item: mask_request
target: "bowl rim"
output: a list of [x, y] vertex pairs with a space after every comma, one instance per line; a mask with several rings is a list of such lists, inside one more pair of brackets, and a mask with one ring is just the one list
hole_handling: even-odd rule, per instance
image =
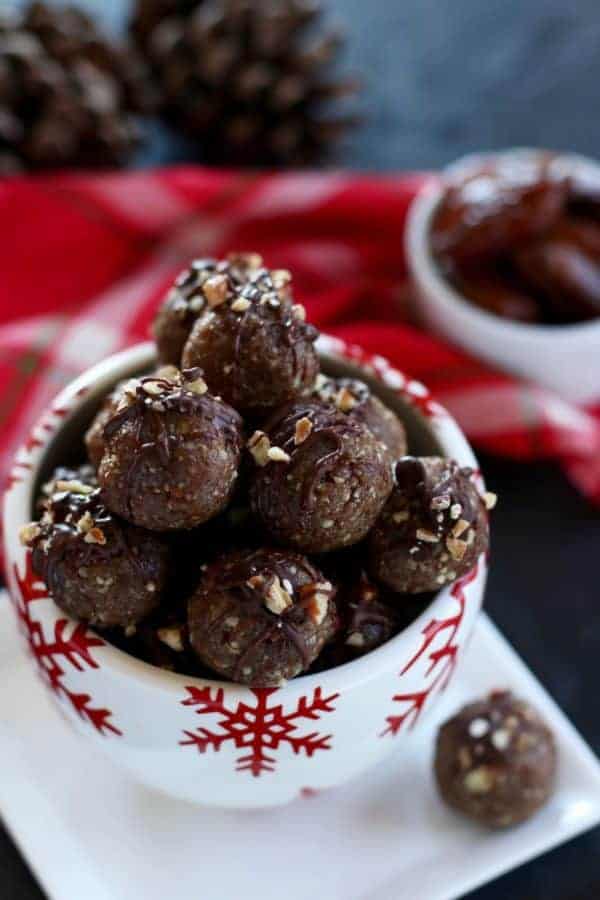
[[527, 323], [502, 318], [477, 306], [471, 302], [444, 277], [434, 258], [429, 237], [433, 218], [442, 200], [446, 188], [443, 176], [465, 172], [486, 161], [492, 161], [508, 157], [537, 158], [552, 152], [560, 167], [567, 172], [578, 172], [591, 171], [600, 177], [600, 161], [575, 153], [555, 152], [533, 147], [515, 147], [502, 150], [493, 150], [466, 154], [444, 168], [440, 176], [429, 180], [416, 195], [409, 210], [405, 238], [406, 257], [413, 276], [417, 282], [423, 284], [430, 294], [435, 294], [437, 301], [448, 310], [458, 311], [496, 337], [501, 335], [506, 339], [534, 341], [544, 345], [553, 342], [567, 343], [575, 339], [597, 341], [600, 335], [600, 317], [582, 322], [558, 324], [548, 323]]
[[[5, 491], [3, 505], [3, 542], [9, 591], [18, 591], [15, 581], [16, 554], [10, 548], [18, 546], [15, 536], [21, 526], [30, 520], [34, 487], [47, 450], [84, 401], [91, 395], [104, 396], [109, 387], [131, 370], [147, 368], [155, 359], [156, 347], [151, 341], [131, 346], [103, 360], [84, 372], [62, 389], [53, 402], [49, 411], [40, 418], [31, 431], [33, 439], [25, 443], [15, 456], [12, 485]], [[368, 353], [358, 346], [322, 333], [316, 345], [320, 355], [338, 362], [353, 364], [364, 370], [365, 374], [395, 391], [421, 417], [446, 455], [473, 469], [479, 490], [485, 489], [476, 458], [466, 438], [452, 416], [432, 398], [427, 388], [395, 368], [383, 356]], [[457, 581], [443, 587], [413, 622], [388, 641], [361, 657], [328, 669], [295, 677], [276, 690], [290, 692], [347, 688], [372, 680], [383, 672], [393, 669], [403, 661], [403, 654], [398, 652], [400, 645], [405, 647], [418, 639], [426, 625], [453, 602], [452, 591]], [[191, 685], [222, 689], [231, 695], [247, 696], [248, 692], [259, 689], [232, 682], [167, 671], [135, 657], [112, 644], [100, 633], [88, 625], [88, 631], [102, 639], [102, 666], [112, 669], [116, 674], [177, 695]], [[488, 563], [484, 553], [478, 561], [474, 581], [484, 587]], [[79, 622], [53, 603], [54, 609], [74, 628]], [[55, 419], [59, 410], [62, 417], [51, 428], [48, 418]]]

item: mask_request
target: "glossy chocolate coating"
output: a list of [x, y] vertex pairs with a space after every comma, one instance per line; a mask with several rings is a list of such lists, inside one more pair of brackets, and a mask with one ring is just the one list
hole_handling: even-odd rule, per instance
[[292, 301], [289, 272], [267, 270], [255, 254], [231, 256], [227, 261], [199, 260], [180, 277], [160, 310], [155, 323], [154, 331], [161, 360], [189, 367], [201, 366], [210, 389], [242, 413], [260, 416], [309, 391], [320, 368], [314, 344], [318, 334], [317, 329], [306, 323], [304, 309]]
[[45, 502], [43, 515], [39, 523], [29, 526], [24, 536], [32, 551], [32, 563], [34, 570], [45, 582], [55, 602], [70, 615], [103, 627], [119, 626], [127, 628], [139, 622], [158, 605], [167, 579], [169, 552], [162, 538], [116, 518], [104, 505], [99, 489], [88, 489], [80, 482], [66, 482], [58, 481], [55, 492]]
[[551, 310], [555, 319], [568, 322], [586, 320], [600, 316], [600, 227], [594, 223], [565, 217], [548, 235], [516, 252], [514, 256], [515, 265], [525, 283], [545, 299]]
[[84, 435], [84, 441], [89, 461], [96, 470], [99, 466], [104, 452], [104, 427], [113, 416], [125, 389], [128, 384], [135, 384], [135, 379], [120, 382], [110, 394], [106, 396], [101, 406]]
[[454, 275], [453, 282], [459, 292], [482, 309], [503, 318], [528, 323], [540, 322], [543, 314], [538, 301], [524, 286], [517, 284], [490, 264], [488, 271], [482, 268], [468, 269]]
[[405, 457], [396, 464], [396, 485], [369, 537], [369, 571], [371, 576], [396, 592], [421, 593], [436, 590], [471, 570], [479, 556], [488, 546], [488, 519], [485, 505], [470, 477], [470, 470], [462, 469], [453, 461], [437, 457]]
[[377, 439], [386, 445], [393, 459], [398, 459], [407, 453], [406, 431], [398, 416], [377, 397], [364, 382], [357, 379], [334, 378], [318, 375], [314, 392], [315, 397], [367, 426]]
[[226, 678], [256, 687], [280, 686], [285, 681], [307, 670], [337, 629], [337, 616], [334, 598], [335, 589], [320, 571], [303, 556], [284, 550], [259, 549], [250, 551], [236, 551], [226, 554], [206, 569], [198, 588], [189, 601], [188, 619], [191, 645], [202, 662]]
[[[104, 452], [104, 427], [114, 415], [120, 403], [124, 402], [124, 395], [128, 392], [134, 396], [138, 385], [138, 379], [132, 378], [121, 380], [104, 399], [99, 409], [83, 437], [89, 461], [97, 471]], [[173, 377], [176, 379], [181, 375], [175, 366], [165, 365], [156, 369], [152, 374], [158, 377], [168, 379]]]
[[435, 761], [435, 773], [439, 790], [446, 803], [473, 819], [493, 828], [505, 828], [527, 820], [546, 803], [554, 788], [557, 760], [557, 751], [552, 733], [534, 709], [528, 704], [515, 698], [510, 692], [493, 692], [485, 699], [468, 705], [442, 726], [438, 734]]
[[567, 179], [552, 172], [551, 157], [543, 157], [538, 160], [528, 160], [514, 156], [483, 164], [478, 170], [461, 175], [449, 183], [434, 220], [432, 232], [432, 247], [436, 255], [448, 257], [456, 262], [492, 257], [518, 247], [525, 241], [532, 239], [553, 225], [559, 219], [567, 199], [569, 187]]
[[250, 490], [251, 507], [275, 541], [308, 552], [325, 552], [358, 543], [373, 525], [392, 489], [392, 461], [389, 452], [364, 424], [324, 404], [307, 401], [293, 404], [280, 412], [266, 428], [267, 435], [265, 439], [276, 459], [262, 458], [257, 454], [256, 434], [250, 442], [256, 461], [255, 471]]
[[135, 388], [124, 395], [122, 408], [118, 407], [103, 429], [104, 451], [98, 471], [98, 478], [106, 504], [113, 512], [134, 523], [151, 530], [162, 531], [193, 528], [213, 517], [226, 507], [235, 486], [240, 461], [242, 441], [242, 423], [238, 414], [229, 406], [206, 392], [206, 386], [198, 371], [187, 371], [177, 381], [151, 375], [139, 380]]

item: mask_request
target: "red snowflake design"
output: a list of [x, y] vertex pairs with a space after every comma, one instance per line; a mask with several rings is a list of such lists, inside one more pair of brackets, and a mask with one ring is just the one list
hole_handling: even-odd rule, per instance
[[181, 702], [185, 706], [196, 707], [197, 715], [216, 714], [221, 717], [217, 725], [223, 733], [217, 734], [205, 728], [198, 728], [195, 732], [183, 731], [187, 739], [180, 741], [180, 745], [193, 745], [202, 754], [210, 748], [218, 752], [224, 743], [231, 742], [235, 748], [249, 752], [237, 757], [236, 771], [250, 771], [254, 777], [275, 770], [276, 758], [267, 753], [276, 751], [283, 742], [297, 754], [303, 753], [310, 758], [317, 751], [330, 749], [331, 735], [321, 735], [316, 732], [302, 735], [295, 734], [298, 728], [296, 721], [300, 719], [318, 720], [321, 714], [334, 711], [333, 701], [337, 699], [339, 694], [323, 697], [321, 688], [316, 688], [310, 701], [304, 696], [300, 698], [294, 710], [285, 714], [281, 704], [269, 705], [269, 698], [278, 690], [263, 688], [250, 691], [256, 699], [255, 706], [240, 701], [234, 710], [227, 709], [224, 702], [224, 688], [199, 687], [187, 686], [189, 697]]
[[110, 732], [118, 736], [123, 733], [110, 721], [112, 714], [109, 709], [93, 707], [91, 695], [72, 691], [62, 682], [66, 672], [62, 665], [66, 663], [78, 671], [100, 668], [91, 653], [91, 649], [103, 646], [105, 642], [95, 635], [89, 632], [84, 624], [70, 626], [67, 619], [56, 619], [52, 640], [47, 639], [41, 624], [32, 614], [32, 606], [35, 602], [48, 597], [46, 586], [38, 579], [31, 566], [31, 554], [27, 552], [25, 577], [21, 578], [15, 565], [14, 572], [19, 589], [19, 597], [15, 599], [17, 617], [23, 629], [31, 652], [45, 681], [54, 692], [68, 701], [83, 720], [87, 721], [100, 733], [104, 735]]
[[[456, 613], [442, 620], [432, 619], [422, 631], [422, 643], [417, 651], [400, 672], [400, 676], [404, 675], [426, 654], [430, 664], [425, 673], [425, 678], [434, 675], [428, 686], [423, 689], [410, 693], [393, 695], [393, 700], [404, 705], [403, 711], [396, 715], [386, 717], [387, 726], [380, 736], [395, 735], [406, 725], [410, 731], [417, 722], [429, 698], [439, 691], [445, 690], [455, 669], [458, 658], [459, 645], [456, 639], [463, 620], [466, 607], [465, 588], [477, 577], [478, 565], [454, 584], [451, 593], [459, 605]], [[444, 635], [444, 642], [438, 646], [432, 647], [439, 635]]]

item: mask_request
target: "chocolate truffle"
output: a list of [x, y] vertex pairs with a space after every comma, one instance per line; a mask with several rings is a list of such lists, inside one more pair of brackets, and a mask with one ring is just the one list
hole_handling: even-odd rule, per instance
[[481, 497], [470, 478], [471, 470], [459, 467], [456, 462], [438, 457], [405, 457], [396, 464], [396, 485], [369, 537], [369, 571], [374, 578], [397, 592], [418, 593], [433, 591], [467, 573], [488, 545], [488, 519], [486, 509], [495, 503], [495, 495], [488, 493]]
[[164, 670], [199, 677], [212, 677], [210, 671], [201, 664], [189, 643], [187, 620], [187, 603], [179, 603], [180, 595], [174, 595], [169, 583], [169, 596], [160, 607], [134, 629], [129, 629], [127, 634], [116, 632], [109, 635], [109, 639], [123, 650], [148, 663]]
[[389, 640], [400, 628], [400, 619], [397, 610], [383, 601], [381, 589], [370, 580], [364, 571], [360, 578], [338, 602], [342, 626], [341, 638], [350, 657], [364, 655]]
[[365, 424], [378, 439], [386, 445], [393, 459], [398, 459], [406, 454], [407, 445], [405, 428], [397, 415], [384, 404], [370, 389], [365, 383], [357, 379], [333, 378], [319, 374], [315, 382], [314, 396], [323, 402], [332, 405], [341, 412]]
[[242, 413], [258, 416], [309, 392], [320, 367], [314, 345], [319, 332], [311, 325], [306, 323], [304, 307], [293, 302], [290, 285], [291, 277], [287, 270], [269, 270], [263, 267], [261, 257], [256, 254], [230, 255], [227, 261], [199, 260], [177, 280], [157, 316], [154, 331], [161, 360], [189, 367], [201, 366], [209, 389]]
[[446, 803], [468, 816], [490, 827], [501, 828], [515, 825], [528, 819], [545, 804], [553, 790], [557, 764], [557, 752], [552, 733], [534, 709], [508, 692], [492, 692], [488, 698], [468, 705], [441, 727], [438, 735], [435, 762], [435, 773], [439, 790]]
[[307, 401], [290, 405], [266, 426], [266, 431], [255, 431], [248, 444], [256, 465], [249, 493], [252, 509], [276, 541], [307, 552], [325, 552], [360, 542], [373, 525], [392, 489], [392, 461], [388, 450], [363, 423], [325, 404]]
[[242, 444], [242, 422], [236, 411], [207, 392], [207, 387], [198, 370], [187, 370], [176, 378], [167, 378], [157, 375], [140, 378], [134, 388], [126, 388], [113, 415], [103, 427], [104, 451], [98, 471], [98, 478], [107, 507], [120, 516], [140, 526], [159, 531], [192, 528], [213, 517], [227, 505], [236, 483]]
[[47, 501], [56, 491], [56, 486], [57, 482], [81, 482], [85, 487], [94, 488], [98, 487], [96, 473], [94, 467], [88, 463], [83, 463], [82, 465], [73, 467], [69, 466], [60, 466], [54, 469], [49, 479], [42, 485], [39, 497], [37, 503], [36, 510], [42, 514], [44, 510], [44, 505]]
[[32, 549], [32, 563], [34, 570], [45, 582], [54, 601], [69, 614], [98, 626], [130, 628], [150, 613], [158, 604], [167, 579], [168, 549], [160, 537], [122, 521], [111, 514], [103, 504], [101, 492], [79, 481], [58, 481], [54, 485], [54, 493], [46, 500], [41, 520], [21, 528], [21, 540]]
[[256, 687], [279, 686], [287, 680], [307, 670], [336, 630], [337, 618], [332, 584], [303, 556], [283, 550], [260, 549], [226, 554], [206, 569], [198, 588], [189, 601], [188, 619], [191, 645], [202, 662], [226, 678]]
[[[119, 382], [116, 386], [105, 398], [92, 422], [85, 433], [84, 440], [89, 460], [94, 468], [98, 468], [104, 452], [104, 427], [113, 416], [124, 396], [128, 394], [135, 396], [138, 383], [138, 379], [132, 378]], [[179, 378], [179, 373], [175, 367], [165, 365], [156, 370], [153, 374], [163, 378]]]
[[136, 379], [131, 379], [119, 383], [111, 393], [106, 396], [101, 406], [84, 435], [84, 440], [89, 461], [96, 470], [99, 466], [104, 452], [104, 427], [114, 414], [126, 387], [130, 384], [135, 392]]
[[497, 255], [519, 246], [525, 241], [537, 236], [557, 221], [563, 210], [568, 194], [568, 180], [552, 169], [552, 159], [549, 155], [534, 159], [513, 155], [491, 161], [474, 170], [460, 173], [450, 181], [434, 220], [431, 239], [434, 253], [459, 262]]

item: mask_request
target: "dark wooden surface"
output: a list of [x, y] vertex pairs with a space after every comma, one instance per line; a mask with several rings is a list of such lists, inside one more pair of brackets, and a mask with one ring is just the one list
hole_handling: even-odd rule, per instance
[[[346, 21], [349, 37], [348, 64], [365, 76], [364, 110], [369, 122], [348, 143], [340, 159], [344, 165], [377, 169], [420, 168], [442, 164], [470, 150], [514, 145], [542, 145], [599, 155], [600, 133], [597, 98], [600, 75], [600, 10], [596, 0], [579, 0], [570, 4], [556, 0], [389, 0], [329, 0], [332, 16]], [[597, 696], [600, 632], [597, 621], [600, 516], [573, 491], [554, 467], [543, 465], [525, 467], [485, 457], [481, 460], [489, 485], [502, 496], [494, 518], [493, 563], [487, 599], [488, 611], [593, 747], [600, 752], [600, 707]], [[469, 900], [596, 900], [600, 897], [600, 833], [599, 829], [469, 895]], [[8, 836], [0, 830], [0, 897], [4, 900], [40, 900], [41, 894]], [[186, 151], [156, 128], [150, 148], [137, 162], [142, 165], [183, 157]], [[119, 29], [126, 15], [126, 2], [89, 0], [80, 4], [98, 12], [110, 28]]]

